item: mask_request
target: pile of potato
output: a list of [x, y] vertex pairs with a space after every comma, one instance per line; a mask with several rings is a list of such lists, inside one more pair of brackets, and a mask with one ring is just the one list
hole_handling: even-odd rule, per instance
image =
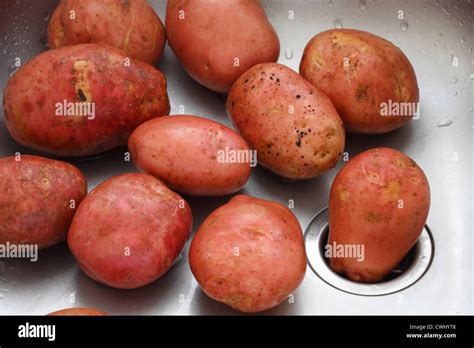
[[[412, 66], [400, 49], [378, 36], [358, 30], [331, 29], [315, 36], [308, 44], [301, 59], [300, 74], [277, 62], [280, 50], [278, 37], [257, 0], [168, 0], [165, 26], [145, 0], [62, 0], [51, 17], [48, 30], [50, 50], [35, 57], [15, 73], [5, 88], [3, 108], [9, 133], [16, 142], [49, 155], [64, 157], [90, 157], [127, 144], [132, 160], [141, 172], [111, 177], [87, 194], [86, 177], [75, 167], [62, 161], [23, 154], [0, 159], [0, 243], [29, 243], [45, 248], [65, 240], [82, 270], [94, 280], [115, 288], [128, 289], [140, 287], [156, 280], [171, 268], [188, 240], [194, 223], [190, 205], [176, 192], [198, 196], [220, 196], [237, 193], [248, 182], [252, 165], [249, 154], [256, 153], [259, 164], [286, 180], [312, 179], [334, 168], [344, 152], [345, 132], [376, 134], [392, 131], [409, 122], [414, 115], [387, 117], [380, 115], [381, 102], [419, 102], [417, 82]], [[203, 291], [210, 297], [243, 312], [260, 312], [280, 304], [302, 284], [306, 268], [306, 255], [301, 226], [289, 208], [278, 203], [246, 195], [238, 195], [206, 217], [194, 236], [188, 253], [191, 270]], [[330, 258], [331, 269], [356, 282], [379, 283], [405, 256], [416, 242], [427, 219], [430, 201], [428, 180], [414, 161], [395, 149], [377, 148], [359, 154], [340, 170], [332, 185], [329, 202], [330, 242], [365, 244], [365, 260]], [[227, 94], [226, 108], [235, 130], [199, 115], [168, 116], [170, 109], [165, 76], [154, 66], [162, 53], [166, 40], [193, 80], [214, 91]], [[94, 114], [80, 114], [79, 109], [64, 108], [65, 115], [57, 115], [59, 104], [94, 107]], [[67, 309], [53, 314], [105, 314], [93, 309]], [[244, 155], [236, 160], [221, 158], [224, 153]]]

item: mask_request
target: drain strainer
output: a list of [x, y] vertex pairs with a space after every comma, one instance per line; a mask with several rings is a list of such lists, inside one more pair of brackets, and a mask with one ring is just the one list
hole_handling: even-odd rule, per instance
[[330, 285], [340, 290], [353, 294], [367, 296], [377, 296], [391, 294], [402, 290], [416, 283], [427, 271], [431, 263], [434, 253], [434, 243], [430, 230], [426, 224], [417, 242], [407, 255], [391, 273], [384, 278], [381, 282], [372, 284], [354, 282], [335, 272], [329, 267], [329, 261], [324, 254], [324, 248], [327, 243], [329, 230], [328, 217], [328, 209], [324, 208], [315, 215], [308, 226], [305, 232], [305, 241], [307, 256], [311, 269], [324, 281]]

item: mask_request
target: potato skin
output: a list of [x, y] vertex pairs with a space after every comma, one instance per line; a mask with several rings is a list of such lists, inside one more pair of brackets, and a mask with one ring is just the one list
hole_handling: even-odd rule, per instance
[[[361, 262], [354, 258], [331, 258], [330, 265], [335, 272], [342, 273], [349, 279], [359, 282], [371, 283], [378, 282], [395, 268], [417, 241], [427, 219], [430, 203], [430, 193], [429, 184], [423, 171], [414, 161], [399, 151], [389, 148], [376, 148], [364, 152], [353, 158], [339, 171], [331, 187], [329, 205], [329, 244], [359, 244], [365, 247], [365, 259]], [[398, 208], [401, 201], [404, 208]]]
[[190, 207], [179, 195], [172, 191], [159, 180], [148, 174], [133, 173], [115, 176], [105, 181], [98, 186], [86, 197], [77, 210], [68, 233], [68, 245], [83, 271], [93, 279], [115, 288], [126, 289], [137, 288], [148, 284], [159, 278], [169, 269], [184, 247], [192, 227], [192, 215]]
[[[166, 31], [169, 43], [177, 57], [181, 62], [189, 75], [199, 83], [212, 90], [226, 94], [233, 82], [247, 69], [259, 63], [277, 61], [280, 49], [279, 40], [258, 0], [195, 0], [191, 1], [183, 0], [169, 0], [167, 4], [166, 25]], [[235, 67], [235, 57], [239, 60], [239, 65]], [[180, 20], [180, 15], [185, 17]]]
[[[402, 126], [412, 119], [414, 115], [400, 116], [381, 116], [381, 103], [386, 103], [390, 100], [397, 103], [417, 103], [419, 99], [419, 92], [415, 73], [409, 61], [402, 51], [390, 42], [373, 34], [359, 30], [347, 29], [334, 29], [320, 33], [312, 38], [305, 48], [299, 69], [302, 76], [328, 96], [331, 100], [342, 118], [346, 130], [352, 133], [379, 134], [389, 132]], [[344, 66], [345, 59], [348, 59], [348, 67]]]
[[291, 69], [283, 65], [275, 63], [263, 63], [253, 67], [240, 76], [231, 89], [228, 96], [226, 105], [228, 114], [236, 127], [252, 149], [257, 149], [259, 163], [275, 173], [285, 178], [295, 180], [313, 178], [334, 167], [340, 159], [344, 148], [345, 136], [342, 122], [331, 102], [326, 96]]
[[139, 169], [162, 180], [169, 186], [177, 191], [196, 196], [214, 196], [230, 194], [239, 191], [246, 183], [250, 175], [250, 163], [221, 163], [221, 152], [230, 151], [245, 151], [249, 153], [248, 144], [236, 133], [227, 127], [211, 120], [202, 117], [186, 115], [177, 115], [170, 117], [154, 119], [139, 126], [131, 135], [128, 142], [128, 147], [133, 161]]
[[96, 309], [90, 308], [66, 308], [68, 309], [64, 309], [53, 312], [48, 314], [48, 316], [104, 316], [108, 315], [108, 314], [102, 311]]
[[243, 312], [259, 312], [276, 306], [285, 300], [289, 294], [296, 290], [304, 278], [306, 267], [306, 256], [301, 227], [296, 218], [288, 208], [278, 203], [243, 195], [238, 195], [209, 215], [199, 228], [191, 244], [189, 255], [190, 266], [193, 274], [204, 292], [210, 297]]
[[[61, 0], [51, 16], [48, 26], [48, 43], [50, 49], [66, 46], [87, 43], [97, 43], [106, 44], [122, 50], [133, 58], [152, 64], [158, 61], [164, 49], [166, 39], [164, 26], [160, 19], [146, 0], [99, 0]], [[75, 19], [69, 18], [72, 10], [75, 14]]]
[[[168, 114], [170, 106], [166, 90], [166, 80], [160, 71], [141, 61], [131, 60], [129, 68], [124, 65], [126, 57], [124, 53], [115, 48], [92, 44], [84, 44], [59, 48], [42, 53], [20, 68], [9, 81], [5, 90], [3, 103], [6, 124], [13, 139], [24, 146], [59, 156], [83, 157], [95, 155], [125, 144], [130, 133], [140, 124], [152, 118]], [[95, 106], [95, 119], [85, 116], [56, 116], [57, 104], [65, 100], [70, 103], [93, 102]]]
[[[67, 232], [77, 206], [87, 194], [87, 183], [83, 174], [74, 166], [68, 163], [49, 159], [37, 156], [21, 155], [18, 162], [14, 156], [0, 158], [0, 244], [36, 244], [40, 250], [61, 242], [66, 239]], [[71, 200], [74, 200], [74, 205], [71, 205]]]

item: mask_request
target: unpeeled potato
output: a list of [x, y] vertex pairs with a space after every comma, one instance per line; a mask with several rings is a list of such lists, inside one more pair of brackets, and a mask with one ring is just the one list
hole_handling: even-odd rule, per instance
[[66, 46], [87, 43], [97, 43], [109, 45], [122, 50], [134, 58], [152, 64], [158, 61], [164, 49], [166, 39], [164, 27], [160, 19], [146, 0], [61, 0], [51, 16], [48, 27], [48, 43], [50, 49]]
[[346, 130], [353, 133], [378, 134], [389, 132], [398, 128], [409, 122], [416, 114], [419, 98], [419, 92], [415, 72], [408, 59], [402, 51], [390, 42], [376, 35], [364, 31], [349, 29], [333, 29], [318, 34], [309, 41], [305, 49], [300, 65], [300, 72], [302, 76], [328, 96], [335, 106], [343, 121]]
[[288, 208], [278, 203], [245, 195], [238, 195], [209, 215], [199, 228], [192, 242], [189, 253], [190, 266], [194, 276], [205, 293], [212, 298], [243, 312], [259, 312], [280, 304], [298, 287], [303, 280], [306, 268], [306, 255], [302, 232], [298, 220]]
[[328, 97], [290, 68], [278, 63], [263, 63], [252, 67], [239, 77], [230, 90], [226, 103], [227, 113], [242, 136], [251, 148], [256, 150], [259, 163], [281, 177], [292, 180], [309, 179], [320, 175], [336, 166], [344, 150], [345, 134], [342, 122], [336, 110]]
[[102, 311], [92, 308], [67, 308], [65, 309], [59, 310], [48, 314], [48, 316], [104, 316], [108, 315], [108, 314]]
[[170, 46], [190, 76], [199, 83], [212, 90], [219, 92], [226, 93], [234, 81], [245, 71], [254, 65], [265, 62], [273, 62], [278, 59], [280, 47], [278, 38], [258, 0], [169, 0], [167, 4], [166, 23], [166, 32]]
[[414, 161], [399, 151], [389, 148], [376, 148], [364, 152], [355, 157], [342, 168], [335, 178], [331, 188], [329, 204], [329, 238], [328, 245], [357, 246], [364, 250], [363, 258], [348, 255], [330, 258], [330, 266], [335, 272], [344, 274], [348, 278], [357, 282], [372, 283], [379, 282], [395, 268], [415, 244], [422, 231], [427, 219], [430, 203], [430, 193], [429, 184], [423, 171]]

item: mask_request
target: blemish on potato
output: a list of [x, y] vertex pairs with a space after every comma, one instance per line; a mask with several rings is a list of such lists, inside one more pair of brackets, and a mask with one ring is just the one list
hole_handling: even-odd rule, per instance
[[370, 211], [369, 210], [366, 214], [366, 220], [373, 223], [375, 222], [379, 222], [383, 218], [382, 214], [376, 212]]
[[366, 176], [372, 181], [376, 181], [377, 183], [380, 179], [380, 177], [378, 173], [372, 172], [367, 173]]
[[368, 96], [368, 86], [364, 85], [359, 85], [356, 91], [356, 99], [359, 101], [363, 101], [367, 100]]
[[324, 68], [326, 65], [325, 61], [317, 51], [314, 51], [312, 56], [312, 60], [314, 64], [321, 68]]
[[350, 195], [348, 191], [343, 189], [339, 191], [339, 198], [342, 200], [340, 201], [346, 202], [348, 200]]
[[76, 77], [73, 80], [76, 93], [81, 101], [86, 102], [92, 102], [92, 97], [90, 93], [90, 88], [89, 83], [87, 78], [89, 73], [93, 70], [89, 62], [85, 60], [79, 60], [74, 63], [71, 73]]
[[384, 189], [383, 194], [386, 201], [391, 201], [396, 200], [400, 197], [399, 196], [401, 189], [400, 183], [396, 181], [389, 181], [385, 187], [384, 185]]

